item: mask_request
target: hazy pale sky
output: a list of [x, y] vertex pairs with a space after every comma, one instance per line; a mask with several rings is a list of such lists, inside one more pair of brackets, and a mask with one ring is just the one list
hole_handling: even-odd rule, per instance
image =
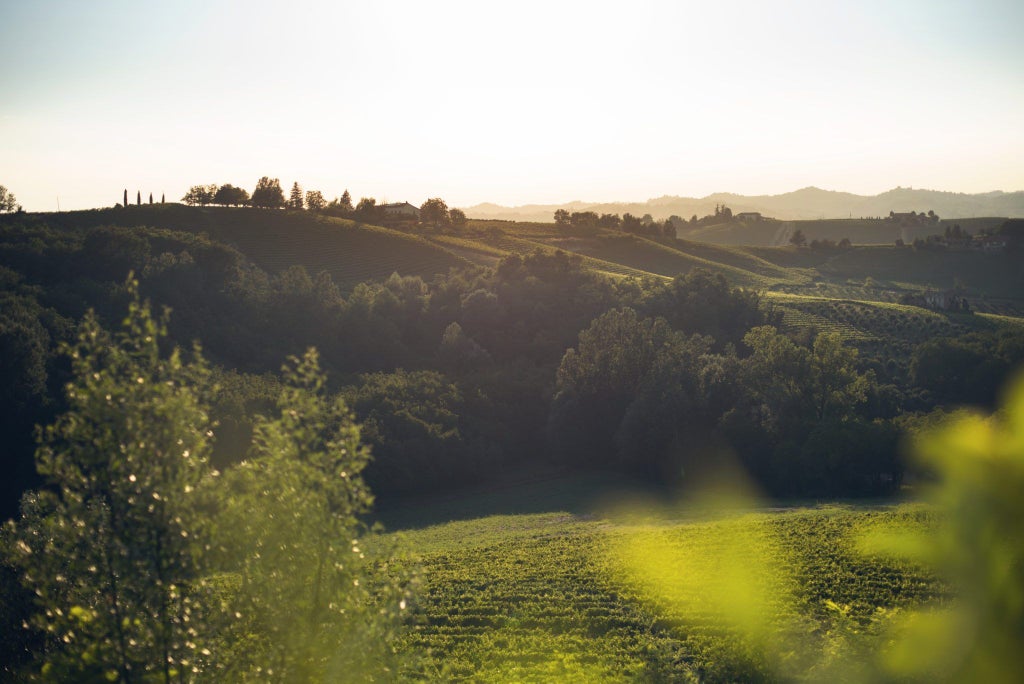
[[664, 195], [702, 196], [717, 191], [772, 195], [809, 185], [872, 195], [898, 185], [967, 192], [1024, 190], [1024, 2], [1014, 0], [704, 1], [563, 2], [558, 0], [361, 2], [176, 0], [172, 2], [24, 0], [3, 3], [0, 33], [0, 180], [28, 210], [106, 206], [119, 202], [123, 188], [177, 201], [192, 184], [231, 183], [251, 190], [263, 174], [335, 197], [348, 187], [353, 196], [418, 203], [439, 195], [451, 205], [637, 200]]

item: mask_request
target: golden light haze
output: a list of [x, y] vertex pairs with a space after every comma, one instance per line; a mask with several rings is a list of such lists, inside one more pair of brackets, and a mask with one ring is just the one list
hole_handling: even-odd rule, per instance
[[177, 201], [193, 183], [231, 183], [251, 189], [263, 174], [335, 197], [348, 187], [354, 195], [397, 201], [443, 196], [451, 204], [640, 200], [665, 194], [699, 196], [718, 191], [757, 194], [784, 192], [808, 185], [871, 194], [900, 185], [967, 192], [1023, 189], [1024, 49], [1013, 31], [1024, 23], [1024, 10], [1017, 2], [724, 2], [531, 2], [235, 3], [187, 1], [173, 4], [38, 2], [9, 7], [0, 31], [0, 54], [10, 66], [0, 78], [0, 180], [30, 210], [68, 209], [112, 205], [125, 187]]

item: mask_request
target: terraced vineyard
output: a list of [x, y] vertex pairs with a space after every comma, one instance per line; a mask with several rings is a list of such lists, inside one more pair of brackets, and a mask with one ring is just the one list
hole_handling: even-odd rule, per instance
[[937, 337], [960, 335], [973, 330], [990, 329], [1003, 325], [1015, 325], [1024, 323], [1021, 319], [1007, 316], [996, 316], [984, 314], [957, 314], [941, 312], [908, 305], [886, 302], [837, 299], [770, 292], [765, 296], [783, 315], [783, 325], [790, 328], [811, 327], [823, 332], [835, 332], [846, 340], [858, 342], [873, 341], [898, 342], [902, 345], [912, 345]]
[[813, 270], [790, 267], [785, 268], [752, 253], [745, 247], [709, 244], [678, 239], [672, 243], [675, 249], [712, 262], [733, 266], [779, 282], [807, 283], [817, 274]]
[[[498, 233], [472, 236], [431, 236], [431, 240], [484, 265], [492, 265], [495, 258], [512, 253], [524, 255], [538, 249], [549, 252], [557, 249], [578, 255], [593, 269], [615, 277], [668, 278], [699, 268], [721, 273], [735, 284], [752, 288], [762, 288], [781, 283], [799, 285], [809, 281], [811, 277], [790, 269], [781, 268], [762, 259], [748, 255], [739, 250], [681, 242], [677, 247], [632, 235], [609, 235], [593, 237], [569, 237], [540, 231], [533, 223], [530, 230], [519, 232], [520, 223]], [[706, 257], [691, 252], [705, 251]]]
[[771, 283], [769, 279], [739, 268], [692, 255], [680, 250], [649, 240], [632, 236], [623, 236], [592, 239], [569, 238], [552, 242], [559, 248], [603, 261], [616, 263], [642, 271], [672, 278], [681, 273], [686, 273], [696, 268], [702, 268], [723, 273], [734, 284], [746, 287], [765, 287]]
[[[422, 557], [425, 585], [411, 618], [412, 629], [400, 648], [426, 655], [420, 670], [407, 675], [455, 681], [687, 681], [802, 676], [827, 665], [830, 643], [826, 635], [841, 618], [827, 602], [846, 607], [848, 617], [865, 625], [877, 608], [914, 605], [940, 594], [941, 586], [926, 572], [907, 565], [860, 556], [855, 542], [864, 531], [887, 525], [924, 529], [930, 524], [926, 509], [908, 506], [875, 509], [829, 508], [753, 514], [736, 519], [703, 519], [690, 512], [668, 512], [641, 523], [610, 517], [561, 513], [495, 516], [405, 532], [405, 541]], [[742, 636], [743, 632], [725, 626], [712, 598], [723, 589], [712, 585], [727, 576], [718, 571], [724, 551], [741, 553], [764, 600], [758, 607], [765, 611], [775, 651]], [[696, 580], [686, 569], [698, 570], [704, 579]]]
[[489, 266], [510, 253], [488, 243], [483, 240], [447, 235], [436, 235], [429, 237], [430, 241], [440, 245], [458, 254], [463, 254], [469, 260]]
[[[543, 252], [552, 253], [558, 250], [575, 253], [571, 250], [563, 249], [557, 244], [553, 244], [549, 241], [543, 241], [505, 235], [501, 235], [487, 241], [492, 245], [507, 252], [522, 255], [526, 255], [539, 249]], [[598, 258], [579, 253], [583, 265], [598, 272], [615, 277], [653, 278], [664, 277], [659, 274], [619, 263]]]

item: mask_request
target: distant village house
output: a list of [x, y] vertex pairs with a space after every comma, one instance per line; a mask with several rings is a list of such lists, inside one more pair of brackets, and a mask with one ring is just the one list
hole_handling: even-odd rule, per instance
[[749, 222], [757, 222], [762, 220], [762, 215], [758, 212], [740, 212], [735, 215], [735, 218], [740, 221]]
[[1007, 240], [1000, 236], [987, 235], [983, 236], [975, 236], [972, 246], [986, 252], [999, 252], [1004, 251], [1007, 247]]
[[407, 202], [400, 203], [389, 203], [381, 205], [386, 216], [397, 218], [405, 218], [417, 220], [419, 219], [420, 212], [419, 208]]
[[941, 292], [935, 291], [929, 291], [923, 294], [905, 295], [899, 299], [901, 303], [939, 311], [958, 312], [971, 312], [970, 306], [966, 298], [950, 290]]

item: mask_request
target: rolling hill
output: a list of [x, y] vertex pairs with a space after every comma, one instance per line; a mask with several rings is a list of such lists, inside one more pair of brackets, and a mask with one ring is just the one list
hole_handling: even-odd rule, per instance
[[649, 213], [659, 221], [675, 215], [685, 218], [713, 214], [716, 205], [725, 204], [735, 212], [756, 212], [782, 220], [800, 220], [834, 218], [876, 217], [887, 216], [890, 211], [901, 212], [933, 210], [943, 218], [956, 219], [983, 216], [1024, 217], [1024, 191], [969, 194], [907, 188], [896, 188], [872, 197], [810, 187], [783, 194], [751, 196], [728, 193], [715, 193], [702, 198], [666, 196], [642, 202], [597, 202], [573, 201], [562, 204], [528, 205], [509, 207], [487, 203], [465, 208], [468, 217], [482, 219], [500, 219], [522, 221], [550, 221], [555, 209], [623, 214], [627, 212], [640, 216]]
[[[452, 268], [472, 264], [493, 268], [505, 255], [563, 251], [578, 255], [586, 267], [615, 278], [668, 279], [698, 268], [721, 274], [734, 285], [765, 292], [786, 326], [833, 330], [857, 344], [887, 343], [930, 335], [958, 334], [969, 330], [1017, 322], [1024, 313], [1024, 275], [1014, 254], [987, 254], [980, 251], [862, 246], [840, 249], [723, 245], [682, 239], [652, 238], [608, 230], [585, 236], [564, 235], [550, 222], [471, 221], [460, 233], [401, 230], [297, 212], [218, 208], [194, 208], [174, 204], [33, 215], [29, 218], [77, 232], [101, 225], [130, 226], [144, 225], [209, 235], [213, 239], [234, 246], [255, 264], [273, 274], [299, 264], [312, 273], [327, 271], [340, 286], [347, 289], [364, 280], [382, 280], [395, 272], [429, 279]], [[951, 316], [899, 303], [905, 295], [958, 287], [976, 311], [990, 316]], [[837, 220], [810, 222], [837, 233], [866, 222]], [[774, 229], [769, 221], [762, 228]]]
[[361, 224], [345, 219], [317, 216], [302, 212], [272, 211], [216, 207], [198, 208], [171, 204], [61, 213], [32, 215], [51, 225], [80, 230], [103, 225], [130, 227], [141, 225], [207, 234], [213, 239], [235, 247], [254, 263], [270, 273], [276, 273], [299, 264], [313, 274], [326, 270], [340, 286], [349, 287], [368, 279], [382, 279], [395, 272], [405, 275], [418, 275], [428, 279], [453, 267], [468, 265], [468, 261], [451, 250], [418, 236], [384, 227]]

